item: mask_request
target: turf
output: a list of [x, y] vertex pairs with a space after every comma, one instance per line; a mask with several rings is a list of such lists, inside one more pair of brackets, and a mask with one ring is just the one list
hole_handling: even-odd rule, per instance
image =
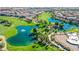
[[8, 38], [9, 37], [14, 36], [17, 32], [16, 27], [19, 26], [29, 26], [27, 25], [31, 26], [36, 24], [32, 23], [30, 23], [30, 24], [24, 21], [21, 21], [25, 19], [22, 19], [13, 17], [1, 16], [0, 15], [0, 20], [6, 20], [12, 23], [13, 24], [9, 27], [4, 26], [0, 24], [0, 34], [2, 34]]
[[52, 17], [51, 16], [51, 13], [47, 12], [44, 12], [38, 15], [38, 19], [42, 21], [47, 21], [45, 22], [50, 23], [48, 22], [48, 18]]
[[[5, 25], [0, 24], [0, 34], [5, 36], [6, 38], [6, 39], [13, 36], [17, 34], [17, 32], [16, 27], [19, 26], [32, 26], [36, 24], [32, 22], [30, 23], [23, 21], [25, 19], [12, 17], [4, 16], [0, 16], [0, 20], [6, 20], [12, 23], [13, 24], [9, 27], [3, 26]], [[42, 46], [42, 47], [38, 44], [31, 44], [27, 46], [13, 46], [7, 43], [7, 49], [10, 51], [58, 51], [61, 50], [56, 47], [51, 47], [49, 45], [47, 50], [45, 48], [45, 46]], [[49, 16], [50, 18], [50, 13], [43, 13], [37, 17], [39, 18], [37, 19], [41, 20], [42, 19], [47, 21], [48, 22], [47, 20]], [[37, 46], [35, 48], [31, 47], [33, 46]]]

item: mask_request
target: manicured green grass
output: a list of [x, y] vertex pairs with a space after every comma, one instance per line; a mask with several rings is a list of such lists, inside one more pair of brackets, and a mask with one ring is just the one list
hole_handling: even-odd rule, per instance
[[19, 26], [29, 26], [27, 25], [31, 26], [36, 24], [32, 23], [29, 24], [28, 22], [22, 21], [23, 19], [16, 18], [12, 17], [2, 16], [0, 16], [0, 20], [6, 20], [12, 23], [13, 24], [9, 27], [4, 26], [0, 24], [0, 34], [2, 34], [8, 38], [9, 37], [14, 36], [17, 32], [16, 27]]
[[[29, 23], [21, 20], [24, 20], [22, 19], [12, 17], [2, 16], [0, 16], [0, 20], [6, 20], [12, 23], [13, 24], [9, 27], [5, 26], [1, 24], [0, 25], [0, 35], [3, 35], [7, 38], [6, 39], [13, 36], [17, 34], [17, 32], [16, 27], [19, 26], [29, 26], [27, 25], [31, 26], [36, 24], [32, 23]], [[9, 44], [7, 44], [7, 48], [11, 48], [10, 47], [14, 49], [15, 48], [17, 48], [15, 45], [15, 47]], [[21, 46], [21, 48], [22, 48], [22, 47]], [[19, 49], [17, 49], [17, 50], [18, 50]]]
[[47, 19], [51, 17], [51, 13], [47, 12], [44, 12], [38, 15], [38, 19], [43, 21], [44, 19], [48, 24], [49, 22], [47, 21], [49, 20]]
[[[7, 38], [11, 37], [17, 34], [17, 32], [16, 27], [19, 26], [25, 26], [29, 25], [30, 26], [35, 25], [35, 24], [31, 22], [32, 23], [29, 23], [21, 20], [23, 20], [23, 19], [11, 17], [5, 16], [0, 16], [0, 20], [6, 20], [12, 23], [13, 24], [9, 27], [4, 26], [0, 24], [0, 34], [4, 35], [6, 38]], [[45, 46], [42, 46], [38, 44], [31, 44], [27, 46], [13, 46], [7, 43], [7, 49], [10, 51], [58, 51], [61, 50], [55, 47], [49, 47], [49, 45], [47, 50], [45, 48]], [[47, 21], [48, 17], [49, 19], [50, 13], [46, 12], [48, 13], [44, 13], [38, 16], [40, 17], [37, 18], [42, 19], [43, 19]], [[41, 28], [38, 30], [42, 31], [44, 28], [43, 29]], [[37, 46], [35, 48], [31, 47], [33, 46]]]
[[[46, 47], [49, 49], [45, 49], [45, 46], [40, 47], [42, 46], [38, 44], [31, 44], [27, 46], [12, 46], [8, 44], [9, 47], [8, 48], [9, 51], [61, 51], [61, 50], [55, 47], [48, 47], [50, 46]], [[36, 46], [34, 48], [31, 46]]]
[[74, 28], [66, 31], [67, 32], [74, 32], [79, 33], [79, 29], [78, 28]]

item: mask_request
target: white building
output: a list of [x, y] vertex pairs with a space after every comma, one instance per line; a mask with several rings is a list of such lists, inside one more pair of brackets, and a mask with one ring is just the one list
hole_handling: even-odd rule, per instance
[[79, 39], [77, 33], [67, 33], [67, 34], [69, 38], [67, 40], [69, 43], [79, 45]]

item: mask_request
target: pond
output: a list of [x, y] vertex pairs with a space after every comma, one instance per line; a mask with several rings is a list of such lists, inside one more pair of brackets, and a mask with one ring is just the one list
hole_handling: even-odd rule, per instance
[[30, 44], [34, 42], [36, 39], [33, 39], [33, 37], [28, 35], [32, 34], [31, 33], [32, 28], [38, 28], [35, 26], [20, 26], [16, 27], [18, 33], [14, 36], [7, 39], [7, 42], [12, 45], [17, 46], [25, 46]]
[[[74, 23], [73, 25], [65, 22], [62, 24], [64, 24], [63, 28], [64, 30], [68, 30], [74, 28], [79, 28], [79, 26], [76, 26]], [[49, 18], [48, 19], [49, 22], [54, 22], [52, 23], [58, 22], [59, 24], [63, 22], [60, 20]]]
[[[31, 33], [31, 30], [34, 28], [39, 28], [36, 26], [18, 26], [16, 28], [17, 30], [17, 34], [14, 36], [7, 39], [7, 42], [12, 45], [17, 46], [25, 46], [31, 44], [37, 40], [34, 38], [32, 38], [34, 37], [30, 35], [30, 34], [34, 35]], [[79, 28], [79, 26], [73, 25], [65, 22], [62, 24], [64, 24], [63, 28], [64, 30], [68, 30], [74, 28]], [[55, 24], [55, 22], [62, 23], [62, 21], [60, 20], [48, 18], [49, 23], [50, 22], [54, 22]]]

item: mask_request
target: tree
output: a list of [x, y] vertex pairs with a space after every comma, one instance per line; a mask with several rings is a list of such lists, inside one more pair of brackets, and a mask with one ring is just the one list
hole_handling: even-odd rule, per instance
[[32, 48], [35, 48], [37, 46], [33, 45]]
[[57, 22], [55, 22], [55, 25], [59, 25], [59, 23]]
[[73, 24], [71, 20], [70, 19], [69, 24]]
[[61, 24], [59, 25], [59, 29], [63, 29], [63, 26], [65, 25]]

